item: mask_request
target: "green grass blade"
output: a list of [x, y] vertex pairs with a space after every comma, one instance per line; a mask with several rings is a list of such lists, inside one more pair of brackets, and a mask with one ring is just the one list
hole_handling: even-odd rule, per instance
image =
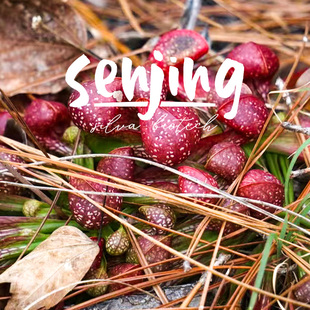
[[[285, 193], [288, 193], [289, 189], [289, 186], [290, 176], [294, 166], [298, 158], [298, 157], [302, 152], [310, 143], [310, 138], [309, 138], [299, 147], [292, 159], [286, 174], [285, 179]], [[289, 203], [289, 198], [286, 194], [285, 196], [285, 205], [288, 205]]]
[[[281, 168], [282, 174], [284, 177], [282, 177], [281, 181], [284, 185], [285, 182], [285, 179], [283, 178], [286, 176], [289, 166], [290, 163], [286, 155], [280, 155], [279, 158], [279, 163]], [[294, 200], [294, 193], [293, 184], [292, 180], [289, 180], [289, 185], [287, 191], [286, 193], [285, 191], [285, 197], [287, 197], [288, 204], [292, 203]]]
[[[268, 237], [267, 241], [266, 241], [262, 256], [259, 269], [258, 272], [255, 282], [254, 287], [260, 289], [262, 284], [263, 279], [265, 272], [266, 266], [269, 258], [270, 252], [270, 250], [272, 246], [273, 241], [275, 240], [276, 236], [275, 234], [270, 234]], [[249, 302], [248, 310], [253, 310], [257, 299], [258, 295], [257, 293], [253, 291], [251, 295], [250, 304]]]
[[279, 179], [280, 179], [281, 171], [280, 173], [279, 165], [277, 159], [277, 154], [269, 153], [271, 152], [266, 152], [264, 156], [265, 156], [267, 165], [268, 167], [269, 172], [271, 173]]
[[[279, 239], [284, 239], [285, 237], [288, 226], [288, 216], [289, 218], [288, 214], [286, 214], [281, 231], [279, 237]], [[283, 243], [281, 240], [278, 240], [277, 247], [277, 257], [279, 258], [281, 256], [281, 252]]]

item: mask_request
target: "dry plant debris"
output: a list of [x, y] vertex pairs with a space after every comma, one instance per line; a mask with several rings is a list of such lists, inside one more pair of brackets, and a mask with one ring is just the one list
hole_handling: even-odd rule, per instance
[[[310, 4], [306, 1], [168, 0], [42, 1], [4, 0], [0, 5], [0, 232], [0, 309], [88, 309], [93, 306], [127, 308], [188, 309], [310, 309], [310, 304], [310, 245], [309, 116], [310, 55], [309, 30]], [[96, 92], [95, 69], [102, 57], [116, 62], [120, 73], [123, 57], [130, 57], [135, 67], [140, 65], [146, 70], [147, 86], [152, 85], [151, 68], [154, 62], [164, 71], [160, 100], [192, 102], [194, 107], [159, 107], [150, 121], [138, 119], [137, 113], [145, 113], [147, 108], [111, 107], [95, 107], [95, 103], [127, 101], [120, 75], [108, 86], [114, 97], [108, 98]], [[245, 68], [238, 113], [235, 118], [228, 120], [223, 116], [232, 108], [234, 97], [222, 98], [215, 91], [216, 72], [227, 57], [243, 64]], [[172, 96], [167, 75], [169, 65], [182, 69], [185, 56], [190, 58], [198, 65], [207, 66], [210, 91], [206, 92], [201, 79], [192, 101], [187, 94], [182, 70], [180, 74], [177, 96]], [[89, 94], [91, 104], [80, 109], [68, 106], [80, 95], [66, 85], [65, 76], [69, 65], [83, 53], [89, 58], [90, 64], [76, 77]], [[150, 92], [136, 85], [133, 102], [150, 101]], [[123, 115], [113, 123], [119, 130], [107, 130], [110, 121], [119, 114]], [[200, 107], [201, 102], [214, 102], [213, 108]], [[154, 126], [164, 117], [163, 128]], [[162, 53], [163, 59], [157, 59], [155, 50]], [[193, 129], [184, 133], [186, 126]]]

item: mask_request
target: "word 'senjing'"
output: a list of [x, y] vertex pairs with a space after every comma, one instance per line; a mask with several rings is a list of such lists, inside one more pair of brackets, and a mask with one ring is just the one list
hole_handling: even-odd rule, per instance
[[[148, 87], [146, 69], [141, 66], [137, 67], [132, 74], [132, 61], [125, 56], [122, 61], [122, 85], [125, 96], [128, 98], [130, 105], [119, 103], [119, 106], [149, 106], [145, 114], [138, 113], [140, 120], [150, 120], [160, 104], [166, 106], [194, 106], [199, 103], [192, 104], [188, 102], [160, 102], [160, 97], [163, 86], [164, 78], [164, 73], [162, 69], [155, 64], [151, 64], [150, 83]], [[227, 58], [221, 65], [216, 75], [215, 82], [215, 89], [218, 95], [222, 98], [228, 98], [234, 94], [234, 98], [233, 105], [230, 111], [225, 114], [225, 119], [232, 119], [236, 116], [238, 108], [244, 72], [244, 68], [243, 64]], [[191, 58], [185, 57], [183, 67], [183, 73], [184, 87], [187, 97], [192, 101], [194, 100], [198, 79], [204, 91], [209, 92], [210, 90], [208, 75], [208, 69], [204, 66], [200, 66], [194, 71], [194, 63]], [[85, 88], [79, 83], [75, 79], [79, 72], [89, 64], [90, 60], [83, 54], [71, 64], [66, 73], [66, 83], [81, 94], [70, 106], [80, 108], [88, 104], [89, 98], [88, 94]], [[113, 93], [107, 91], [106, 86], [114, 81], [117, 73], [117, 67], [116, 63], [110, 60], [103, 59], [98, 64], [95, 75], [95, 82], [98, 94], [107, 97], [111, 97]], [[169, 89], [173, 97], [177, 95], [179, 79], [179, 68], [170, 65], [168, 72]], [[134, 95], [134, 88], [138, 78], [142, 91], [150, 91], [150, 98], [149, 103], [131, 102]], [[161, 61], [164, 57], [159, 51], [155, 51], [154, 55], [156, 60]], [[110, 66], [111, 70], [109, 75], [103, 79], [105, 66]], [[234, 68], [228, 82], [224, 84], [227, 73]], [[200, 103], [199, 106], [216, 106], [212, 103]], [[111, 103], [99, 103], [95, 106], [111, 106]], [[170, 60], [176, 63], [176, 58], [171, 56]]]

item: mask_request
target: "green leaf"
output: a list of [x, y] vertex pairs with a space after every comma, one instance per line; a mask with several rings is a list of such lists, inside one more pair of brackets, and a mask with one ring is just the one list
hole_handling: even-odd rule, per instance
[[98, 135], [85, 133], [85, 142], [92, 152], [97, 154], [102, 153], [108, 153], [116, 148], [127, 146], [137, 145], [141, 145], [143, 143], [140, 141], [130, 141], [130, 142], [123, 140], [119, 138], [111, 137], [102, 137]]
[[114, 231], [111, 227], [109, 223], [108, 225], [102, 227], [102, 229], [101, 234], [104, 239], [107, 240], [110, 235], [114, 233]]
[[[283, 183], [285, 182], [284, 177], [286, 176], [288, 168], [290, 163], [288, 159], [285, 155], [280, 155], [279, 160], [283, 176], [284, 176], [282, 180], [280, 181]], [[292, 180], [289, 180], [289, 184], [287, 192], [285, 192], [285, 197], [286, 195], [289, 204], [293, 202], [294, 200], [294, 193], [293, 184]]]
[[120, 140], [110, 137], [102, 137], [95, 135], [87, 135], [86, 139], [86, 143], [93, 153], [108, 153], [116, 148], [122, 147], [127, 145], [126, 143]]
[[268, 167], [269, 172], [273, 174], [275, 176], [283, 183], [283, 179], [281, 173], [280, 166], [278, 160], [278, 154], [269, 152], [266, 152], [265, 155], [266, 160]]
[[[254, 145], [254, 143], [248, 143], [244, 145], [243, 144], [242, 149], [243, 149], [245, 153], [247, 158], [249, 158], [250, 155], [253, 149]], [[266, 168], [266, 165], [264, 161], [263, 157], [262, 157], [258, 159], [255, 164], [259, 166], [261, 168]]]

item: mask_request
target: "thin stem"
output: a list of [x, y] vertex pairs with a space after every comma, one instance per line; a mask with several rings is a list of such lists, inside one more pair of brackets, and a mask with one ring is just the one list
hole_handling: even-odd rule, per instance
[[190, 29], [190, 30], [194, 29], [196, 24], [197, 20], [201, 7], [201, 0], [187, 0], [185, 6], [183, 15], [180, 22], [182, 30], [183, 29]]
[[281, 126], [284, 128], [293, 132], [300, 133], [302, 133], [309, 136], [310, 134], [310, 127], [301, 127], [303, 126], [293, 124], [289, 122], [282, 122]]

